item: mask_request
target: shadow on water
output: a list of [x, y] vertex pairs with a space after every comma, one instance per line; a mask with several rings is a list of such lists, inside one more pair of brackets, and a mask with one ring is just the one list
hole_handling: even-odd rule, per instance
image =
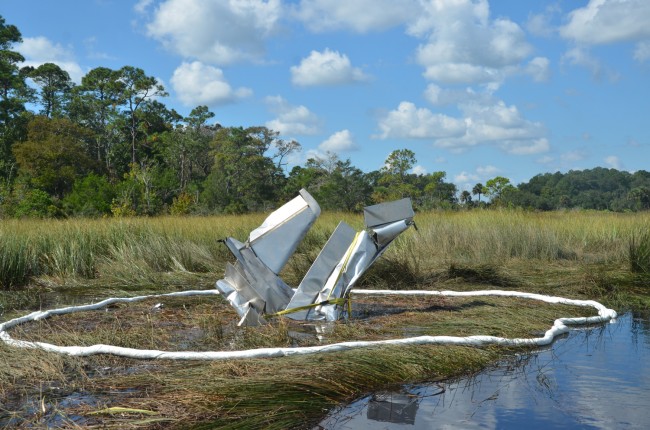
[[645, 429], [650, 421], [650, 319], [625, 314], [612, 324], [573, 331], [555, 342], [552, 347], [529, 354], [514, 356], [472, 377], [426, 385], [406, 386], [395, 392], [374, 393], [333, 411], [316, 428], [329, 430], [342, 429], [430, 429], [434, 428], [497, 429]]

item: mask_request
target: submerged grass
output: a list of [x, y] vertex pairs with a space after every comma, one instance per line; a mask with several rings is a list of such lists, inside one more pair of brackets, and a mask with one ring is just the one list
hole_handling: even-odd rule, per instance
[[[442, 379], [479, 370], [512, 350], [442, 346], [388, 347], [314, 356], [204, 363], [131, 360], [108, 356], [76, 358], [29, 350], [17, 350], [0, 343], [0, 426], [179, 428], [309, 428], [333, 406], [372, 391], [403, 383]], [[564, 212], [478, 211], [462, 212], [428, 212], [415, 215], [419, 231], [409, 231], [399, 237], [359, 283], [358, 288], [464, 290], [497, 288], [597, 300], [618, 310], [650, 308], [647, 279], [650, 213], [620, 214], [594, 212]], [[230, 257], [219, 239], [230, 235], [242, 241], [265, 218], [262, 214], [232, 217], [220, 217], [38, 221], [3, 220], [0, 226], [0, 319], [5, 320], [29, 310], [118, 296], [212, 287]], [[323, 331], [327, 342], [363, 339], [371, 340], [425, 334], [489, 334], [508, 337], [531, 337], [548, 328], [556, 317], [582, 315], [590, 310], [503, 298], [402, 298], [354, 297], [352, 321], [319, 328], [282, 319], [258, 329], [237, 329], [235, 313], [219, 298], [178, 298], [165, 301], [162, 310], [149, 301], [88, 313], [66, 315], [18, 327], [11, 331], [15, 337], [65, 345], [107, 343], [137, 347], [175, 350], [226, 349], [317, 344]], [[308, 234], [280, 276], [296, 287], [341, 218], [359, 230], [364, 221], [357, 215], [324, 213]], [[134, 410], [155, 412], [151, 416]]]

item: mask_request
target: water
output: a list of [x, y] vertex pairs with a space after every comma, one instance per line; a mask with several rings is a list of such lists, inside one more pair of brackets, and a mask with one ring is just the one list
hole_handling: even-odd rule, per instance
[[407, 386], [396, 392], [375, 393], [332, 412], [319, 426], [325, 429], [527, 429], [650, 429], [650, 320], [626, 314], [617, 319], [615, 323], [588, 329], [576, 330], [559, 339], [548, 349], [510, 359], [473, 377], [435, 384]]

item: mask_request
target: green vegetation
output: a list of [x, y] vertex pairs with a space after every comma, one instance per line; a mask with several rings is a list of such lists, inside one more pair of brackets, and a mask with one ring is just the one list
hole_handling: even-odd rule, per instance
[[[308, 189], [326, 210], [358, 212], [368, 204], [410, 196], [417, 210], [505, 207], [545, 210], [577, 208], [617, 211], [637, 211], [650, 209], [650, 173], [643, 171], [632, 173], [600, 168], [589, 170], [537, 175], [528, 182], [516, 186], [507, 178], [499, 176], [460, 192], [443, 171], [421, 174], [409, 173], [416, 164], [416, 154], [409, 149], [396, 149], [387, 156], [384, 167], [376, 171], [364, 172], [332, 153], [313, 158], [287, 172], [287, 158], [301, 149], [300, 142], [283, 140], [276, 131], [260, 126], [223, 127], [212, 119], [216, 116], [205, 106], [196, 106], [186, 118], [164, 105], [165, 88], [143, 70], [130, 65], [116, 70], [100, 67], [88, 71], [77, 86], [67, 73], [54, 63], [47, 63], [37, 67], [19, 67], [25, 58], [13, 48], [22, 41], [20, 31], [0, 18], [0, 153], [0, 218], [124, 217], [137, 215], [194, 214], [236, 214], [267, 211], [292, 197], [302, 188]], [[39, 111], [29, 111], [27, 106], [36, 106]]]
[[638, 171], [633, 174], [628, 172], [602, 168], [595, 168], [590, 170], [580, 171], [570, 171], [565, 174], [560, 173], [536, 175], [528, 183], [520, 184], [516, 189], [508, 191], [503, 197], [508, 205], [545, 210], [568, 208], [575, 208], [618, 211], [633, 211], [650, 209], [650, 173], [646, 171]]
[[[56, 419], [73, 427], [74, 417], [84, 417], [83, 425], [131, 426], [144, 428], [231, 427], [305, 428], [318, 421], [331, 407], [371, 391], [409, 382], [437, 380], [478, 370], [513, 351], [495, 347], [477, 348], [438, 346], [369, 349], [315, 356], [205, 363], [131, 360], [107, 356], [77, 358], [0, 346], [0, 397], [7, 399], [0, 408], [0, 421], [14, 417], [14, 425], [43, 425]], [[650, 219], [649, 213], [573, 212], [529, 212], [518, 210], [420, 212], [416, 216], [419, 230], [401, 236], [361, 280], [358, 288], [464, 290], [499, 288], [597, 300], [619, 311], [650, 309], [646, 227]], [[212, 288], [230, 257], [216, 239], [229, 235], [242, 239], [264, 219], [262, 214], [237, 216], [122, 218], [95, 220], [6, 220], [0, 226], [3, 288], [0, 292], [0, 312], [3, 320], [37, 309], [95, 301], [110, 296], [122, 296], [196, 288]], [[279, 318], [263, 328], [236, 328], [237, 316], [221, 297], [164, 299], [162, 309], [156, 311], [153, 300], [117, 306], [107, 310], [65, 315], [16, 327], [10, 333], [18, 339], [41, 340], [62, 345], [105, 343], [134, 347], [176, 350], [234, 349], [320, 344], [313, 326]], [[487, 334], [509, 337], [529, 337], [547, 329], [556, 317], [593, 314], [593, 310], [503, 298], [386, 298], [353, 296], [353, 319], [326, 327], [325, 343], [357, 339], [373, 340], [424, 334], [472, 335]], [[303, 242], [281, 276], [291, 285], [296, 286], [341, 218], [361, 229], [362, 216], [348, 213], [324, 213]]]
[[[158, 283], [182, 286], [200, 286], [207, 279], [213, 280], [221, 276], [229, 254], [217, 240], [230, 235], [244, 241], [250, 231], [262, 222], [264, 214], [237, 216], [176, 217], [49, 220], [5, 220], [0, 226], [0, 285], [7, 290], [29, 284], [63, 286], [99, 285], [136, 288]], [[469, 267], [503, 271], [535, 268], [540, 262], [551, 266], [569, 264], [576, 266], [591, 264], [628, 270], [632, 267], [648, 267], [648, 235], [645, 230], [650, 218], [649, 213], [565, 212], [548, 212], [534, 213], [518, 210], [421, 212], [416, 215], [418, 230], [395, 242], [361, 282], [391, 288], [413, 288], [439, 276], [450, 268]], [[341, 218], [356, 228], [362, 228], [362, 217], [356, 213], [324, 213], [302, 243], [282, 274], [288, 282], [296, 286]]]
[[646, 275], [650, 275], [650, 233], [646, 230], [632, 237], [629, 248], [629, 254], [630, 268], [633, 273]]

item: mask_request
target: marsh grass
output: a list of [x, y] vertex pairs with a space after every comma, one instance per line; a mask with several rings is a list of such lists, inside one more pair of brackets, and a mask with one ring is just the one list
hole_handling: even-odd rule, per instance
[[650, 221], [650, 214], [623, 214], [592, 212], [566, 212], [532, 213], [516, 211], [476, 211], [464, 212], [426, 213], [417, 217], [420, 232], [410, 236], [408, 240], [424, 242], [428, 262], [452, 259], [457, 262], [475, 264], [497, 263], [511, 259], [548, 261], [561, 260], [620, 261], [625, 260], [627, 243], [633, 232]]
[[[17, 417], [19, 425], [40, 427], [47, 419], [47, 414], [34, 415], [24, 404], [44, 404], [47, 410], [86, 417], [86, 425], [145, 428], [307, 428], [324, 416], [331, 407], [372, 391], [404, 383], [445, 378], [478, 371], [512, 349], [438, 346], [376, 348], [313, 356], [208, 363], [140, 361], [108, 356], [73, 358], [37, 351], [15, 350], [0, 343], [0, 399], [0, 424], [8, 416]], [[467, 211], [416, 213], [419, 230], [403, 233], [358, 284], [359, 288], [465, 290], [499, 288], [598, 300], [620, 311], [631, 306], [650, 307], [645, 278], [633, 264], [643, 267], [648, 240], [640, 234], [648, 229], [650, 213], [620, 214], [593, 212], [530, 213], [517, 211]], [[50, 296], [59, 294], [61, 302], [114, 296], [213, 286], [231, 257], [218, 239], [231, 235], [242, 241], [265, 218], [262, 214], [233, 217], [220, 217], [38, 221], [3, 221], [0, 225], [0, 311], [4, 320], [23, 311], [49, 305], [39, 291], [45, 288]], [[282, 318], [258, 329], [237, 329], [235, 312], [219, 298], [176, 299], [165, 302], [161, 311], [153, 311], [154, 301], [131, 304], [93, 313], [74, 314], [13, 328], [14, 337], [67, 345], [105, 343], [137, 347], [175, 350], [242, 349], [253, 347], [307, 345], [321, 343], [314, 328]], [[353, 297], [353, 319], [327, 327], [325, 342], [365, 339], [370, 340], [425, 334], [489, 334], [508, 337], [530, 337], [547, 329], [558, 316], [582, 315], [590, 310], [503, 298], [429, 299]], [[358, 215], [325, 213], [310, 231], [281, 274], [288, 284], [296, 287], [341, 218], [359, 230], [364, 220]], [[128, 414], [90, 414], [113, 406], [157, 412], [155, 416]], [[84, 392], [96, 401], [64, 407], [67, 396]]]
[[9, 289], [26, 284], [30, 277], [34, 274], [38, 272], [37, 261], [33, 253], [27, 238], [3, 231], [0, 235], [0, 285], [5, 289]]
[[[89, 220], [4, 220], [0, 226], [0, 284], [3, 289], [15, 289], [30, 283], [51, 285], [94, 284], [142, 287], [160, 282], [173, 286], [175, 277], [181, 279], [176, 285], [187, 285], [186, 274], [209, 274], [215, 277], [222, 273], [225, 264], [231, 257], [218, 239], [230, 236], [243, 240], [265, 217], [261, 214], [240, 216], [200, 217], [187, 218], [175, 217]], [[492, 267], [494, 272], [515, 262], [532, 264], [566, 262], [581, 264], [630, 264], [637, 270], [647, 266], [648, 239], [638, 233], [648, 228], [649, 214], [620, 214], [593, 212], [530, 213], [518, 211], [419, 212], [416, 216], [419, 229], [400, 236], [358, 285], [401, 289], [436, 281], [444, 271], [451, 273], [460, 268]], [[357, 229], [363, 228], [362, 216], [325, 213], [310, 231], [282, 273], [283, 278], [291, 285], [297, 285], [340, 220], [344, 220]]]
[[[104, 309], [56, 316], [24, 324], [10, 330], [12, 337], [28, 341], [43, 341], [65, 346], [107, 344], [130, 348], [142, 348], [164, 350], [239, 350], [256, 348], [302, 346], [356, 340], [380, 340], [417, 334], [437, 335], [444, 334], [463, 336], [481, 333], [498, 336], [530, 336], [529, 332], [517, 331], [520, 325], [516, 314], [523, 310], [525, 317], [550, 326], [558, 309], [548, 305], [544, 306], [526, 300], [485, 298], [476, 299], [404, 298], [397, 301], [393, 298], [377, 297], [354, 299], [353, 318], [347, 322], [327, 323], [329, 329], [324, 336], [317, 336], [314, 323], [300, 322], [285, 318], [275, 318], [271, 324], [253, 328], [236, 328], [237, 315], [220, 296], [212, 298], [156, 298], [134, 303], [119, 303]], [[589, 309], [570, 307], [563, 312], [575, 315], [588, 315]], [[482, 315], [496, 313], [487, 320], [493, 321], [490, 326], [479, 322]], [[493, 327], [501, 327], [503, 331], [495, 332]], [[457, 322], [461, 312], [465, 320]]]
[[[313, 356], [203, 363], [144, 362], [114, 357], [69, 358], [37, 351], [19, 355], [17, 351], [3, 347], [9, 355], [0, 379], [1, 386], [15, 386], [17, 381], [48, 381], [47, 385], [58, 387], [58, 402], [68, 393], [81, 390], [89, 396], [104, 399], [94, 407], [78, 406], [64, 410], [65, 414], [91, 416], [105, 425], [134, 425], [153, 426], [157, 423], [183, 428], [189, 425], [225, 428], [293, 428], [317, 421], [331, 407], [377, 388], [416, 381], [441, 379], [479, 370], [503, 353], [504, 349], [439, 346], [385, 347]], [[122, 304], [108, 309], [60, 316], [23, 325], [11, 330], [13, 336], [25, 340], [40, 340], [67, 345], [100, 343], [179, 350], [206, 347], [229, 349], [294, 345], [292, 334], [299, 324], [283, 318], [261, 328], [237, 329], [223, 301], [218, 298], [166, 298], [163, 308], [155, 307], [155, 301]], [[406, 298], [398, 301], [385, 297], [364, 297], [355, 301], [355, 318], [347, 322], [336, 322], [324, 340], [299, 338], [302, 345], [355, 340], [373, 340], [425, 334], [462, 336], [480, 334], [513, 337], [531, 337], [547, 329], [556, 317], [568, 315], [588, 315], [589, 309], [567, 306], [555, 306], [510, 298]], [[95, 411], [116, 407], [153, 411], [156, 421], [140, 421], [141, 416], [96, 416]], [[18, 400], [43, 392], [43, 386], [27, 386], [7, 410], [15, 414]], [[130, 387], [147, 387], [110, 399], [108, 393]], [[216, 325], [216, 333], [201, 328]], [[44, 401], [55, 402], [51, 392]]]
[[235, 337], [239, 335], [235, 329], [237, 318], [235, 311], [219, 296], [209, 300], [199, 297], [152, 299], [134, 303], [121, 303], [99, 310], [55, 316], [16, 327], [10, 333], [17, 338], [30, 341], [42, 341], [69, 346], [73, 345], [88, 346], [95, 344], [107, 344], [130, 348], [143, 348], [165, 350], [215, 350], [237, 348]]
[[644, 231], [635, 233], [630, 240], [629, 249], [630, 270], [634, 273], [645, 275], [650, 275], [650, 232], [646, 230]]
[[101, 279], [104, 284], [121, 283], [130, 278], [141, 284], [153, 281], [159, 273], [212, 273], [221, 271], [228, 256], [227, 251], [217, 240], [252, 227], [255, 217], [245, 220], [233, 217], [193, 218], [148, 218], [89, 220], [4, 220], [0, 226], [0, 284], [3, 289], [14, 289], [30, 282], [37, 283], [45, 279], [48, 284], [82, 283], [94, 279]]

